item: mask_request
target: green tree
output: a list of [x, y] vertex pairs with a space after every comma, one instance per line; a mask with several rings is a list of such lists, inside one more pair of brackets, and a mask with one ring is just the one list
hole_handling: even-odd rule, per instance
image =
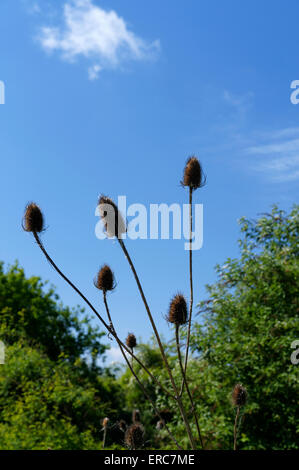
[[[237, 259], [229, 259], [221, 266], [216, 266], [217, 276], [216, 284], [208, 286], [208, 299], [200, 304], [197, 319], [192, 328], [191, 345], [192, 355], [188, 367], [188, 378], [195, 403], [206, 448], [215, 449], [232, 449], [235, 412], [231, 399], [231, 393], [235, 383], [242, 383], [248, 391], [248, 400], [243, 412], [242, 424], [239, 432], [238, 447], [242, 449], [298, 449], [299, 441], [298, 366], [291, 363], [291, 343], [299, 337], [298, 303], [299, 271], [298, 256], [299, 214], [298, 205], [288, 214], [274, 207], [271, 213], [263, 215], [257, 220], [240, 219], [242, 237], [239, 243], [241, 256]], [[148, 381], [141, 370], [139, 374], [148, 389], [155, 397], [157, 406], [170, 410], [169, 426], [182, 444], [188, 446], [184, 428], [178, 428], [179, 414], [173, 403]], [[127, 393], [127, 399], [135, 406], [139, 406], [146, 417], [152, 409], [140, 395], [133, 381]], [[168, 345], [167, 352], [177, 381], [181, 380], [174, 348]], [[156, 446], [173, 447], [163, 430], [156, 433]], [[167, 385], [167, 376], [157, 363], [152, 371]], [[151, 344], [152, 352], [143, 347], [140, 354], [147, 354], [151, 363], [155, 362], [155, 345]], [[184, 396], [187, 408], [188, 398]], [[194, 435], [196, 430], [193, 422]]]
[[290, 449], [299, 447], [298, 367], [291, 362], [291, 343], [299, 337], [298, 303], [299, 269], [298, 254], [299, 216], [298, 205], [288, 214], [274, 206], [271, 214], [265, 214], [257, 220], [241, 219], [240, 259], [227, 259], [225, 265], [217, 266], [218, 280], [214, 285], [208, 287], [209, 299], [201, 304], [200, 309], [201, 321], [193, 327], [192, 350], [197, 356], [197, 361], [193, 361], [189, 374], [197, 394], [198, 409], [209, 446], [217, 448], [232, 448], [233, 410], [229, 398], [230, 392], [235, 383], [241, 382], [248, 390], [248, 402], [246, 406], [239, 439], [239, 447], [245, 449]]
[[103, 333], [91, 326], [90, 321], [81, 310], [71, 310], [58, 303], [58, 297], [52, 288], [46, 291], [40, 279], [36, 277], [26, 278], [22, 269], [15, 265], [5, 272], [2, 263], [0, 269], [0, 338], [5, 344], [5, 364], [0, 365], [0, 449], [93, 449], [100, 448], [102, 439], [101, 424], [103, 417], [109, 416], [114, 422], [121, 413], [123, 398], [122, 392], [113, 375], [99, 365], [107, 347], [101, 343]]

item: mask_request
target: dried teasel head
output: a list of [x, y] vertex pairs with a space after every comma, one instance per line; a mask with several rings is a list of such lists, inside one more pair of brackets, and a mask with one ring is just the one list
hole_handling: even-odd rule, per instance
[[126, 424], [125, 420], [121, 419], [117, 424], [118, 424], [118, 428], [123, 432], [125, 432], [127, 428], [127, 424]]
[[144, 443], [144, 431], [143, 427], [139, 424], [133, 424], [127, 428], [125, 435], [125, 442], [128, 447], [133, 450], [135, 450], [142, 447]]
[[23, 221], [23, 227], [25, 231], [39, 233], [43, 231], [44, 227], [44, 219], [41, 210], [38, 205], [32, 202], [33, 203], [29, 203], [26, 207], [24, 216]]
[[188, 186], [190, 189], [195, 190], [205, 185], [206, 179], [199, 161], [194, 155], [187, 160], [184, 170], [183, 178], [182, 183], [183, 186]]
[[172, 299], [170, 303], [167, 319], [170, 323], [174, 324], [177, 326], [184, 325], [187, 321], [188, 316], [187, 303], [185, 298], [182, 294], [178, 293]]
[[99, 211], [100, 216], [104, 225], [105, 232], [109, 238], [118, 237], [116, 238], [121, 238], [121, 235], [125, 233], [127, 229], [126, 228], [126, 224], [117, 206], [112, 199], [106, 196], [102, 195], [99, 199], [98, 203]]
[[102, 422], [102, 425], [105, 430], [108, 426], [109, 422], [109, 418], [107, 417], [105, 417]]
[[236, 384], [233, 389], [232, 394], [232, 401], [234, 406], [239, 406], [237, 407], [244, 406], [247, 400], [247, 391], [245, 387], [244, 388], [242, 384]]
[[135, 335], [133, 333], [129, 333], [126, 339], [126, 344], [130, 349], [134, 349], [136, 347], [137, 343]]
[[136, 424], [141, 422], [140, 413], [139, 409], [134, 409], [132, 415], [132, 421], [135, 425]]
[[97, 288], [105, 292], [112, 290], [115, 288], [115, 280], [114, 275], [111, 269], [108, 265], [104, 264], [101, 268], [98, 273], [94, 283]]

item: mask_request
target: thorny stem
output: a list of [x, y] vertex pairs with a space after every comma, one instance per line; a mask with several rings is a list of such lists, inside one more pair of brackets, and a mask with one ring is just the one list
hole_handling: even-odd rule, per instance
[[196, 424], [198, 434], [201, 444], [202, 448], [204, 448], [199, 426], [192, 395], [189, 388], [186, 376], [187, 372], [188, 358], [190, 342], [192, 320], [193, 304], [193, 256], [192, 258], [193, 253], [192, 246], [191, 247], [192, 239], [193, 222], [192, 201], [193, 191], [192, 187], [189, 187], [189, 244], [190, 242], [189, 251], [189, 272], [190, 292], [189, 315], [187, 337], [184, 367], [182, 367], [181, 353], [180, 350], [179, 343], [177, 343], [179, 359], [183, 378], [180, 391], [180, 396], [182, 396], [184, 388], [184, 385], [186, 385], [187, 392], [190, 400]]
[[[190, 290], [190, 294], [189, 315], [188, 326], [187, 339], [185, 356], [184, 371], [186, 376], [187, 370], [188, 356], [189, 350], [191, 330], [192, 315], [193, 303], [193, 287], [192, 252], [192, 246], [191, 248], [192, 238], [193, 221], [192, 210], [192, 189], [190, 186], [189, 191], [189, 224], [190, 222], [189, 231], [189, 238], [190, 242], [189, 251], [189, 268]], [[184, 379], [182, 382], [180, 393], [183, 394], [184, 384]]]
[[169, 376], [175, 395], [176, 400], [182, 416], [191, 446], [194, 451], [196, 448], [195, 443], [187, 416], [177, 387], [172, 374], [165, 352], [158, 332], [150, 310], [138, 276], [131, 258], [122, 239], [117, 237], [117, 239], [127, 259], [134, 276], [136, 282], [141, 296], [147, 312], [151, 324], [159, 346], [163, 361]]
[[107, 427], [105, 427], [103, 433], [103, 440], [102, 447], [104, 450], [105, 446], [107, 431]]
[[[124, 351], [120, 341], [116, 335], [116, 340], [120, 349], [121, 352], [131, 372], [135, 378], [143, 393], [148, 400], [151, 404], [152, 405], [155, 412], [162, 421], [162, 417], [156, 407], [153, 401], [147, 392], [141, 381], [139, 379], [133, 368], [133, 365], [131, 365]], [[115, 332], [115, 330], [110, 313], [106, 296], [106, 292], [103, 291], [103, 298], [108, 318], [113, 329]], [[182, 450], [182, 449], [173, 435], [165, 423], [165, 428], [167, 431], [170, 437], [174, 442], [178, 448], [178, 449]], [[133, 356], [132, 358], [132, 363], [133, 361]]]
[[113, 337], [117, 340], [119, 340], [122, 346], [136, 361], [147, 373], [151, 378], [161, 389], [168, 396], [173, 399], [175, 398], [160, 382], [147, 368], [131, 351], [124, 343], [120, 341], [115, 332], [104, 320], [95, 308], [79, 289], [67, 278], [57, 266], [47, 252], [42, 243], [37, 233], [33, 232], [34, 237], [39, 247], [45, 256], [48, 261], [61, 277], [72, 287], [85, 302], [95, 314], [104, 326]]
[[[131, 358], [131, 363], [132, 369], [134, 364], [133, 356]], [[132, 354], [133, 352], [133, 348], [131, 348]]]
[[237, 450], [237, 443], [238, 427], [238, 423], [240, 411], [240, 405], [239, 407], [238, 405], [235, 419], [234, 428], [234, 450]]
[[196, 425], [198, 435], [201, 445], [202, 449], [204, 449], [203, 443], [201, 435], [197, 416], [195, 406], [192, 395], [190, 391], [185, 372], [183, 365], [181, 354], [179, 338], [179, 325], [175, 325], [175, 330], [176, 344], [179, 362], [183, 379], [183, 383], [185, 383], [186, 389], [187, 392], [189, 397], [192, 409], [192, 413], [194, 417]]

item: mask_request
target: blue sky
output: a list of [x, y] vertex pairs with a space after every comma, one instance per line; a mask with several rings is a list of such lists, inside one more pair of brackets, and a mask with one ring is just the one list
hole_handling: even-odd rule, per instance
[[[207, 176], [207, 186], [195, 192], [195, 202], [204, 204], [204, 246], [194, 256], [195, 301], [205, 297], [204, 285], [215, 280], [214, 265], [238, 254], [238, 217], [253, 217], [268, 210], [273, 202], [288, 210], [297, 199], [299, 174], [299, 107], [290, 103], [291, 81], [299, 79], [298, 30], [299, 3], [295, 0], [266, 2], [225, 0], [152, 1], [44, 0], [2, 0], [0, 6], [0, 80], [5, 83], [5, 105], [0, 105], [1, 207], [0, 258], [8, 264], [18, 260], [28, 275], [38, 275], [55, 285], [64, 303], [73, 306], [79, 303], [76, 294], [60, 280], [44, 259], [29, 235], [21, 230], [21, 221], [25, 204], [34, 199], [43, 209], [48, 229], [43, 236], [44, 243], [59, 265], [103, 311], [100, 297], [92, 282], [99, 266], [106, 261], [115, 271], [118, 287], [110, 297], [111, 310], [122, 338], [131, 331], [146, 341], [152, 332], [127, 264], [115, 240], [97, 240], [94, 232], [97, 221], [95, 210], [98, 194], [105, 193], [116, 199], [118, 195], [126, 195], [128, 203], [187, 203], [187, 194], [179, 184], [186, 158], [193, 153], [200, 158]], [[183, 240], [129, 240], [127, 245], [134, 260], [160, 331], [168, 338], [169, 330], [164, 318], [170, 298], [178, 289], [188, 294], [188, 257]], [[110, 360], [119, 357], [112, 349]]]

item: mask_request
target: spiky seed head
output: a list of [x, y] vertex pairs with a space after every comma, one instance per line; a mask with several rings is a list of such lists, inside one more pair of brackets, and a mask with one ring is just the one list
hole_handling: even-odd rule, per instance
[[106, 429], [108, 427], [109, 419], [108, 417], [105, 417], [103, 420], [102, 424], [104, 429]]
[[134, 424], [139, 423], [141, 422], [140, 413], [139, 409], [134, 409], [132, 415], [132, 421]]
[[181, 294], [179, 293], [174, 296], [170, 303], [167, 319], [169, 322], [178, 326], [183, 325], [187, 322], [188, 313], [187, 308], [187, 303], [185, 297]]
[[117, 206], [113, 200], [106, 196], [102, 195], [100, 198], [98, 203], [100, 216], [104, 225], [104, 228], [108, 237], [111, 238], [115, 237], [120, 238], [122, 234], [126, 232], [126, 224]]
[[135, 450], [142, 447], [144, 443], [144, 431], [143, 427], [139, 424], [133, 424], [127, 428], [125, 435], [125, 442], [128, 447], [133, 450]]
[[114, 275], [111, 269], [107, 264], [103, 265], [99, 271], [95, 281], [95, 286], [99, 289], [105, 292], [112, 290], [115, 288], [115, 282]]
[[192, 155], [187, 161], [184, 169], [184, 173], [182, 182], [183, 186], [187, 186], [194, 190], [203, 186], [204, 186], [205, 182], [205, 177], [200, 163], [196, 157]]
[[121, 431], [125, 432], [127, 427], [127, 425], [125, 421], [126, 420], [121, 419], [118, 423], [118, 426]]
[[136, 347], [137, 343], [135, 335], [133, 333], [129, 333], [126, 339], [126, 344], [130, 349], [134, 349]]
[[23, 222], [23, 227], [25, 231], [39, 233], [43, 231], [44, 227], [44, 219], [41, 210], [38, 205], [32, 202], [26, 206]]
[[232, 401], [234, 406], [244, 406], [246, 402], [247, 398], [247, 391], [245, 387], [244, 388], [242, 384], [236, 384], [234, 387], [232, 394]]

